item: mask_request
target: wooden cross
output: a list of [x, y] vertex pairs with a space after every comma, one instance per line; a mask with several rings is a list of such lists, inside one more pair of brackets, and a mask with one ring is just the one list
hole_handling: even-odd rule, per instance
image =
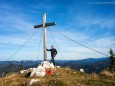
[[33, 26], [35, 27], [33, 28], [41, 28], [42, 26], [43, 30], [43, 50], [44, 54], [43, 52], [44, 61], [48, 60], [47, 59], [47, 55], [46, 44], [46, 27], [48, 26], [52, 26], [56, 24], [55, 22], [50, 23], [46, 23], [46, 13], [43, 13], [43, 24]]

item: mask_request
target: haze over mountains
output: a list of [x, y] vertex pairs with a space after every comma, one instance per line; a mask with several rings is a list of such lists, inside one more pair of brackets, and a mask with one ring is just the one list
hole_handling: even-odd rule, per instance
[[[60, 65], [62, 67], [68, 67], [73, 69], [78, 70], [81, 68], [82, 68], [84, 69], [86, 73], [91, 73], [93, 72], [98, 73], [104, 69], [107, 68], [108, 64], [109, 66], [109, 59], [106, 57], [102, 57], [104, 58], [91, 58], [80, 60], [56, 60], [56, 65]], [[37, 61], [31, 61], [25, 60], [23, 61], [0, 61], [0, 73], [1, 75], [4, 71], [4, 73], [15, 72], [19, 72], [20, 69], [20, 65], [22, 65], [24, 69], [26, 69], [32, 67], [36, 67], [40, 64], [41, 60]]]

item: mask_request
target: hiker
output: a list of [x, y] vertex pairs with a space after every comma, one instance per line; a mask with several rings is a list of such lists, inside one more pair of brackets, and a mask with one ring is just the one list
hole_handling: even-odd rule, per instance
[[57, 53], [57, 51], [52, 44], [51, 49], [47, 49], [47, 51], [51, 51], [51, 61], [55, 67], [55, 65], [54, 57], [55, 57]]

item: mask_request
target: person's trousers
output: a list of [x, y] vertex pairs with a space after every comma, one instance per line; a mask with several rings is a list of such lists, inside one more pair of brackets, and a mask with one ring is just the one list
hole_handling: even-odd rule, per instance
[[51, 61], [55, 67], [55, 65], [54, 56], [50, 56], [52, 57]]

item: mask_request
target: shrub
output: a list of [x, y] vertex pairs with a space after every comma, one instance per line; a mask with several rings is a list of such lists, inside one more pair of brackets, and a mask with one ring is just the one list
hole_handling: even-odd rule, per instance
[[112, 73], [108, 72], [110, 71], [105, 70], [101, 72], [100, 75], [105, 76], [112, 76]]

